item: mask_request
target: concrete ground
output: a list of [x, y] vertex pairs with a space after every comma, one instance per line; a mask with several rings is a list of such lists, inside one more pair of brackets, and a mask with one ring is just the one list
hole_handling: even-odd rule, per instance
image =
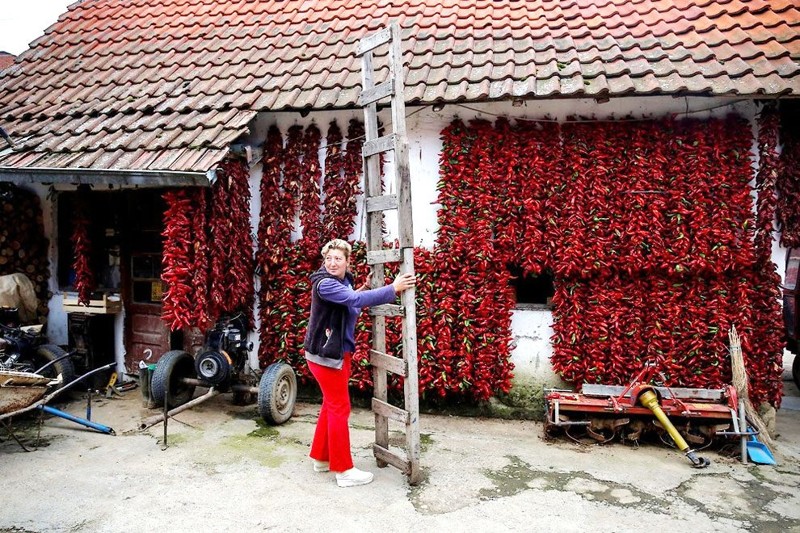
[[[337, 488], [333, 474], [315, 474], [307, 458], [318, 406], [301, 402], [289, 423], [274, 429], [259, 424], [255, 406], [235, 407], [226, 394], [176, 416], [168, 425], [168, 447], [162, 451], [163, 425], [141, 432], [136, 429], [142, 418], [154, 413], [142, 408], [139, 391], [130, 391], [124, 399], [97, 400], [91, 419], [114, 427], [118, 436], [100, 435], [58, 418], [46, 418], [40, 429], [40, 447], [27, 454], [0, 430], [1, 532], [237, 531], [553, 531], [634, 532], [649, 531], [800, 531], [800, 409], [800, 394], [791, 382], [785, 382], [788, 401], [778, 415], [779, 466], [742, 465], [738, 460], [709, 450], [700, 453], [713, 462], [706, 470], [694, 470], [680, 453], [662, 446], [580, 445], [565, 440], [545, 442], [540, 423], [424, 415], [421, 420], [423, 483], [411, 488], [397, 469], [377, 469], [371, 454], [373, 419], [370, 411], [356, 409], [351, 420], [355, 465], [376, 472], [373, 484], [345, 489]], [[34, 421], [16, 420], [13, 430], [32, 446], [39, 429]], [[79, 416], [85, 415], [85, 400], [65, 405], [65, 409]]]

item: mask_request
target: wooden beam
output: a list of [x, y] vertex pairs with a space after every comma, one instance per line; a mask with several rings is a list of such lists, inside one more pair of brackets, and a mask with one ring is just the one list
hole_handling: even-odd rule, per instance
[[392, 405], [382, 400], [373, 397], [372, 404], [372, 410], [379, 415], [403, 424], [408, 424], [409, 418], [408, 412]]
[[384, 447], [374, 443], [373, 448], [373, 453], [378, 460], [395, 467], [404, 474], [408, 475], [411, 469], [409, 461], [403, 457], [396, 454]]
[[362, 55], [373, 50], [379, 46], [387, 43], [391, 40], [392, 36], [390, 28], [386, 28], [376, 33], [368, 36], [361, 39], [357, 51], [357, 55], [361, 56]]
[[387, 195], [380, 195], [366, 198], [365, 204], [366, 210], [369, 213], [390, 210], [398, 208], [398, 200], [397, 195], [393, 194]]
[[394, 95], [394, 83], [391, 79], [377, 85], [372, 88], [362, 90], [358, 105], [362, 107], [378, 102], [382, 99]]
[[372, 316], [383, 317], [390, 316], [388, 317], [404, 316], [405, 312], [404, 308], [399, 305], [393, 304], [386, 304], [382, 305], [374, 306], [369, 308], [368, 313]]
[[405, 376], [407, 371], [407, 367], [406, 363], [403, 359], [389, 355], [385, 353], [374, 350], [370, 350], [370, 363], [375, 366], [398, 375]]
[[364, 158], [384, 152], [395, 149], [395, 135], [390, 134], [371, 141], [365, 142], [362, 147], [362, 154]]
[[387, 249], [389, 250], [371, 251], [367, 251], [367, 262], [369, 265], [373, 265], [389, 263], [397, 263], [403, 261], [401, 250], [397, 249]]

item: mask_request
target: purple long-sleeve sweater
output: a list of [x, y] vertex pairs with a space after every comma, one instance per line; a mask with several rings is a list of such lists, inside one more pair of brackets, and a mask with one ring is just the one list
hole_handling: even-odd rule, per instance
[[391, 284], [380, 288], [361, 291], [354, 291], [348, 280], [338, 281], [330, 278], [321, 280], [318, 287], [319, 295], [326, 301], [346, 306], [348, 310], [344, 331], [344, 344], [343, 348], [345, 352], [355, 352], [355, 326], [361, 308], [390, 303], [396, 301], [396, 294]]

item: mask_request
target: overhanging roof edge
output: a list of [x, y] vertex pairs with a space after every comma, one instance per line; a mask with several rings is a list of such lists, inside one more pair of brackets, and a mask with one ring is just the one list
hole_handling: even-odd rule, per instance
[[187, 186], [209, 186], [211, 182], [211, 176], [208, 172], [144, 170], [114, 169], [60, 168], [32, 167], [6, 167], [0, 166], [0, 182], [9, 182], [17, 184], [42, 183], [53, 184], [85, 184], [148, 187]]

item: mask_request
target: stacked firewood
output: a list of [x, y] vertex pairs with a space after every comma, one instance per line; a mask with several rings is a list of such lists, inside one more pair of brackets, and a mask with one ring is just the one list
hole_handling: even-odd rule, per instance
[[38, 300], [37, 321], [44, 323], [48, 313], [47, 305], [50, 295], [48, 288], [49, 273], [48, 248], [49, 243], [44, 234], [43, 217], [40, 201], [36, 194], [10, 184], [3, 184], [0, 188], [0, 275], [23, 273], [33, 282]]

